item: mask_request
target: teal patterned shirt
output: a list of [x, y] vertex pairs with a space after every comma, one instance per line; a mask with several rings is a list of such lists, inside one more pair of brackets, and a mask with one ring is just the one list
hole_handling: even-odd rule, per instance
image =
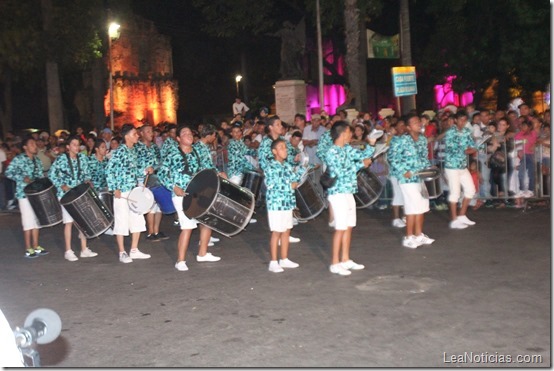
[[107, 188], [106, 172], [105, 171], [108, 161], [105, 157], [101, 163], [94, 154], [88, 157], [89, 163], [89, 170], [91, 178], [94, 188], [98, 191], [104, 188]]
[[230, 139], [228, 146], [228, 164], [227, 169], [229, 177], [242, 174], [246, 172], [255, 170], [254, 166], [250, 163], [246, 157], [248, 155], [253, 157], [257, 156], [257, 151], [253, 149], [247, 147], [243, 140], [238, 140]]
[[374, 151], [374, 147], [368, 146], [363, 150], [356, 149], [347, 144], [342, 147], [336, 145], [332, 145], [327, 152], [326, 161], [331, 177], [336, 177], [336, 183], [326, 191], [328, 195], [339, 194], [354, 194], [358, 192], [357, 183], [357, 171], [363, 167], [362, 159], [370, 158]]
[[57, 189], [57, 195], [59, 199], [67, 193], [62, 190], [63, 185], [73, 188], [87, 181], [91, 180], [89, 169], [89, 159], [84, 153], [78, 153], [75, 159], [69, 158], [71, 157], [66, 154], [58, 156], [50, 168], [48, 174], [48, 176]]
[[212, 169], [217, 170], [214, 164], [213, 159], [210, 148], [206, 144], [201, 141], [199, 141], [192, 145], [200, 161], [200, 167], [203, 171], [203, 169]]
[[[261, 144], [258, 148], [258, 159], [260, 167], [264, 172], [266, 167], [270, 161], [274, 159], [274, 156], [271, 150], [271, 146], [273, 139], [269, 136], [265, 136], [262, 140]], [[294, 148], [290, 142], [286, 140], [282, 135], [278, 138], [285, 140], [287, 148], [287, 157], [286, 162], [295, 167], [298, 163], [294, 159], [296, 152]]]
[[160, 165], [161, 159], [161, 152], [158, 146], [153, 142], [151, 143], [149, 147], [144, 143], [139, 141], [134, 147], [135, 152], [136, 151], [138, 163], [138, 168], [144, 171], [149, 167], [151, 167], [156, 171]]
[[138, 168], [137, 155], [134, 148], [130, 148], [126, 145], [122, 144], [114, 151], [106, 167], [106, 177], [108, 185], [108, 189], [111, 191], [119, 190], [122, 192], [126, 192], [130, 191], [137, 186], [138, 178], [144, 176], [143, 170]]
[[43, 165], [40, 159], [36, 155], [31, 160], [25, 153], [21, 153], [14, 157], [5, 171], [5, 176], [10, 179], [16, 182], [15, 195], [17, 199], [27, 198], [24, 192], [24, 188], [29, 184], [24, 182], [24, 177], [29, 177], [33, 181], [40, 178], [43, 178]]
[[293, 210], [296, 206], [296, 201], [294, 191], [290, 185], [294, 182], [299, 182], [301, 178], [302, 173], [295, 173], [292, 166], [288, 162], [284, 161], [282, 163], [274, 159], [269, 161], [268, 162], [264, 174], [265, 176], [264, 181], [267, 188], [266, 199], [267, 210], [272, 211], [280, 211]]
[[326, 157], [329, 149], [333, 146], [333, 142], [331, 137], [330, 130], [326, 130], [322, 135], [320, 138], [317, 146], [316, 155], [323, 163], [326, 163]]
[[178, 149], [178, 142], [172, 138], [171, 137], [167, 137], [164, 141], [163, 143], [160, 152], [162, 162], [166, 156], [170, 155], [173, 155], [173, 151], [177, 149]]
[[[171, 152], [170, 156], [166, 157], [162, 163], [162, 165], [158, 174], [160, 182], [169, 190], [171, 190], [172, 196], [175, 197], [174, 188], [175, 185], [186, 191], [186, 189], [192, 178], [198, 171], [202, 170], [201, 166], [201, 162], [196, 150], [195, 151], [193, 146], [193, 151], [187, 155], [178, 150]], [[184, 158], [186, 158], [186, 163]]]
[[[400, 184], [411, 183], [415, 183], [419, 182], [419, 177], [413, 175], [416, 172], [422, 170], [431, 166], [428, 156], [427, 140], [424, 135], [419, 135], [416, 143], [408, 133], [401, 136], [396, 136], [391, 140], [389, 149], [387, 155], [390, 166], [390, 171], [391, 175], [397, 178]], [[403, 176], [407, 171], [412, 172], [412, 177], [407, 179]]]
[[460, 130], [455, 125], [447, 130], [444, 141], [445, 141], [445, 168], [450, 169], [463, 169], [467, 168], [467, 154], [465, 154], [465, 150], [469, 148], [477, 148], [476, 144], [472, 136], [472, 130], [465, 127]]

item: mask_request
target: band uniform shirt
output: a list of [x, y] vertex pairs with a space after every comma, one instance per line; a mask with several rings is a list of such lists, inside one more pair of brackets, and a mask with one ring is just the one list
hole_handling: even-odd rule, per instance
[[92, 182], [95, 189], [100, 190], [107, 187], [106, 172], [106, 168], [108, 161], [106, 157], [100, 162], [94, 154], [88, 157], [89, 162], [88, 164], [89, 168], [90, 178]]
[[169, 190], [171, 190], [172, 196], [175, 197], [174, 186], [177, 186], [185, 191], [193, 176], [201, 169], [201, 165], [200, 160], [193, 146], [193, 151], [187, 154], [179, 150], [175, 151], [172, 151], [169, 157], [165, 158], [158, 174], [160, 182]]
[[458, 130], [457, 126], [453, 126], [447, 130], [444, 140], [445, 142], [445, 158], [444, 167], [448, 169], [462, 169], [467, 168], [467, 155], [464, 151], [469, 148], [477, 148], [476, 144], [473, 138], [471, 129], [465, 127], [460, 130]]
[[268, 162], [264, 173], [265, 177], [264, 180], [267, 189], [266, 196], [266, 200], [267, 210], [272, 211], [282, 211], [293, 210], [296, 206], [296, 201], [294, 191], [290, 185], [294, 182], [299, 182], [301, 177], [302, 173], [295, 173], [292, 166], [288, 162], [284, 161], [282, 163], [274, 159]]
[[177, 150], [179, 146], [177, 141], [171, 137], [167, 137], [164, 141], [163, 143], [160, 152], [162, 162], [167, 156], [172, 155], [174, 150]]
[[49, 169], [48, 176], [57, 189], [57, 195], [59, 199], [64, 196], [66, 192], [62, 190], [63, 185], [73, 188], [91, 179], [89, 169], [89, 160], [87, 156], [80, 152], [79, 152], [74, 160], [67, 154], [58, 156]]
[[112, 191], [119, 190], [122, 192], [126, 192], [130, 191], [137, 186], [138, 178], [144, 175], [138, 167], [137, 155], [134, 148], [129, 148], [126, 144], [121, 144], [113, 153], [106, 167], [106, 178], [109, 190]]
[[[414, 141], [410, 134], [405, 134], [400, 136], [395, 136], [391, 143], [390, 147], [387, 153], [391, 171], [391, 175], [397, 178], [400, 184], [411, 183], [416, 183], [420, 181], [419, 177], [414, 174], [418, 171], [422, 170], [431, 166], [430, 162], [428, 158], [427, 140], [423, 134], [419, 135], [418, 140]], [[409, 171], [413, 175], [409, 178], [405, 178], [404, 174]]]
[[316, 155], [322, 162], [326, 163], [326, 158], [329, 148], [334, 145], [333, 144], [332, 138], [330, 132], [330, 130], [326, 130], [321, 136], [319, 139], [318, 145], [317, 146]]
[[134, 148], [137, 154], [138, 168], [143, 171], [150, 167], [152, 167], [155, 171], [159, 168], [161, 161], [161, 152], [159, 147], [153, 142], [150, 143], [150, 147], [140, 141], [135, 144]]
[[356, 149], [346, 143], [343, 147], [332, 145], [329, 149], [326, 158], [330, 176], [336, 178], [335, 184], [327, 190], [327, 195], [340, 194], [354, 194], [358, 192], [357, 181], [357, 171], [363, 168], [363, 159], [370, 158], [374, 151], [374, 147], [368, 146], [363, 150]]
[[16, 182], [15, 197], [18, 199], [27, 198], [24, 192], [24, 188], [30, 183], [24, 183], [24, 178], [28, 176], [33, 181], [40, 178], [43, 178], [44, 171], [42, 161], [35, 155], [32, 160], [24, 153], [20, 153], [12, 159], [5, 172], [6, 177]]
[[[265, 173], [265, 168], [270, 161], [274, 159], [274, 156], [271, 150], [271, 145], [273, 140], [270, 136], [265, 136], [262, 141], [258, 149], [258, 160], [261, 168]], [[287, 158], [288, 159], [284, 160], [292, 166], [296, 166], [298, 163], [294, 159], [296, 153], [294, 148], [290, 142], [286, 141], [283, 136], [279, 136], [279, 139], [285, 140], [285, 141], [287, 148]]]
[[255, 170], [254, 166], [249, 162], [246, 156], [256, 157], [258, 152], [254, 149], [248, 148], [242, 139], [238, 140], [230, 139], [228, 147], [228, 156], [229, 160], [228, 165], [228, 177], [241, 175], [246, 172]]
[[200, 170], [208, 169], [212, 169], [216, 170], [216, 169], [211, 152], [210, 148], [206, 144], [201, 141], [199, 141], [193, 144], [194, 153], [195, 150], [198, 157], [200, 168]]

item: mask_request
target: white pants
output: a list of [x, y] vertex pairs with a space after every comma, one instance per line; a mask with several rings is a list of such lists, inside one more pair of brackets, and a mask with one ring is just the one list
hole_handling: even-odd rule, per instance
[[193, 229], [197, 228], [197, 221], [194, 219], [190, 219], [184, 214], [183, 205], [183, 197], [175, 196], [173, 196], [172, 199], [173, 204], [177, 212], [179, 220], [180, 226], [182, 230], [187, 229]]
[[121, 198], [114, 197], [114, 202], [113, 206], [114, 214], [114, 221], [113, 234], [127, 236], [131, 233], [141, 232], [146, 231], [146, 223], [144, 215], [138, 214], [132, 211], [129, 207], [127, 198], [128, 198], [130, 192], [121, 192]]
[[393, 196], [392, 205], [395, 206], [403, 206], [404, 204], [404, 200], [398, 179], [392, 176], [390, 177], [389, 178], [392, 186], [393, 192]]
[[429, 211], [429, 199], [424, 198], [421, 193], [422, 189], [422, 184], [418, 182], [419, 183], [410, 183], [400, 184], [400, 188], [403, 196], [404, 202], [404, 215], [417, 215], [422, 214]]
[[268, 220], [270, 231], [275, 232], [284, 232], [290, 229], [292, 229], [293, 225], [293, 217], [292, 210], [268, 210]]
[[472, 199], [476, 192], [475, 186], [471, 175], [468, 169], [444, 169], [446, 177], [448, 181], [449, 192], [448, 201], [451, 203], [457, 203], [460, 199], [462, 188], [464, 194], [464, 198]]
[[41, 227], [39, 223], [35, 213], [30, 203], [28, 198], [23, 198], [18, 200], [19, 207], [21, 216], [23, 230], [25, 231], [35, 229], [40, 229]]
[[348, 227], [355, 227], [357, 222], [356, 207], [354, 196], [351, 194], [334, 194], [328, 196], [328, 201], [332, 208], [334, 216], [335, 230], [347, 230]]

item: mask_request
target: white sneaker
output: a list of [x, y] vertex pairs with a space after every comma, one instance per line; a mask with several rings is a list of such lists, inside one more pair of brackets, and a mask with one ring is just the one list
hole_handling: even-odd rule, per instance
[[366, 267], [364, 265], [355, 263], [353, 260], [348, 260], [348, 261], [340, 263], [341, 265], [344, 269], [353, 270], [362, 270]]
[[220, 260], [221, 260], [221, 258], [213, 255], [210, 253], [206, 253], [206, 255], [202, 256], [197, 255], [196, 258], [197, 262], [216, 262]]
[[523, 197], [526, 198], [530, 198], [534, 197], [534, 193], [532, 191], [528, 190], [523, 192]]
[[301, 241], [301, 239], [300, 238], [292, 237], [294, 236], [289, 236], [289, 243], [297, 243]]
[[451, 229], [464, 229], [468, 227], [468, 225], [457, 219], [455, 220], [450, 222], [450, 225], [449, 225]]
[[215, 243], [220, 241], [220, 240], [219, 238], [211, 237], [210, 238], [210, 242]]
[[477, 224], [469, 219], [468, 219], [466, 215], [461, 215], [457, 217], [457, 220], [463, 223], [464, 224], [469, 225], [473, 225]]
[[351, 274], [351, 271], [342, 267], [341, 263], [336, 264], [330, 265], [330, 269], [329, 267], [331, 273], [336, 274], [343, 276], [347, 276]]
[[403, 240], [402, 245], [405, 247], [414, 249], [418, 247], [419, 245], [419, 243], [417, 241], [415, 236], [412, 235], [407, 237], [405, 236]]
[[335, 226], [335, 220], [333, 220], [333, 221], [328, 223], [328, 224], [330, 228], [334, 228]]
[[284, 270], [279, 264], [277, 261], [270, 261], [268, 270], [271, 272], [275, 273], [279, 273], [284, 271]]
[[64, 258], [69, 261], [74, 262], [72, 261], [77, 261], [78, 259], [73, 250], [69, 250], [64, 253]]
[[299, 267], [299, 264], [292, 261], [287, 258], [288, 259], [283, 259], [279, 260], [279, 265], [283, 268], [295, 268]]
[[428, 245], [432, 244], [435, 240], [430, 238], [426, 235], [422, 233], [418, 236], [415, 237], [415, 239], [419, 246], [420, 245]]
[[136, 249], [131, 249], [129, 254], [131, 259], [147, 259], [151, 257], [151, 255], [149, 254], [142, 253], [140, 250]]
[[104, 233], [106, 235], [111, 235], [109, 236], [113, 235], [113, 230], [112, 228], [108, 228]]
[[300, 224], [298, 223], [298, 219], [297, 218], [293, 218], [293, 226]]
[[85, 250], [81, 251], [80, 256], [82, 258], [94, 257], [98, 255], [98, 253], [92, 251], [87, 247]]
[[122, 263], [131, 263], [132, 261], [132, 260], [126, 252], [123, 252], [119, 254], [119, 261]]
[[249, 224], [252, 224], [257, 223], [257, 220], [253, 218], [251, 218], [249, 222]]
[[406, 226], [405, 222], [401, 219], [399, 218], [393, 219], [392, 226], [398, 228], [402, 228], [406, 227]]
[[175, 268], [180, 271], [187, 271], [188, 269], [188, 268], [185, 261], [180, 261], [175, 264]]
[[[207, 246], [209, 247], [214, 246], [214, 244], [211, 240], [209, 241]], [[198, 245], [201, 246], [200, 240]]]

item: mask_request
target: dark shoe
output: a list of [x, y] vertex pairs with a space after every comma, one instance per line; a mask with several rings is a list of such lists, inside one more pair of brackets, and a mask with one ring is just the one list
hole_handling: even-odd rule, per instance
[[37, 258], [38, 256], [34, 249], [30, 248], [26, 250], [25, 255], [26, 258]]
[[42, 247], [41, 246], [37, 246], [34, 250], [37, 255], [45, 255], [49, 254], [49, 251], [48, 251]]
[[170, 237], [166, 235], [162, 232], [160, 232], [154, 235], [155, 237], [158, 241], [170, 239], [168, 238]]
[[153, 234], [149, 234], [148, 236], [147, 234], [146, 240], [149, 241], [153, 242], [157, 242], [161, 241], [157, 238], [157, 235]]

